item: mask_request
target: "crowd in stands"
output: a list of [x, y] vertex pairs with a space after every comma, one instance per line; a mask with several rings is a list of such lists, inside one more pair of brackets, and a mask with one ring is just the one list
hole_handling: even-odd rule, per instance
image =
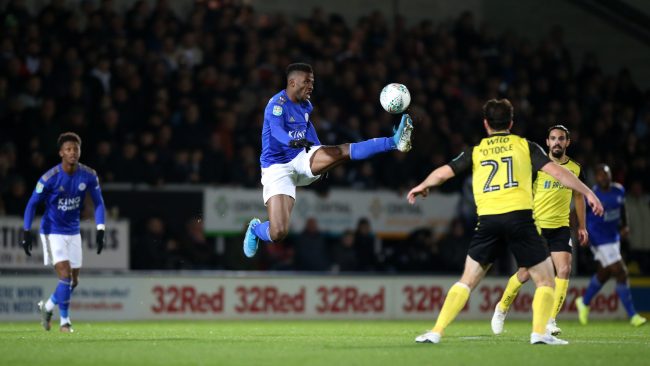
[[[124, 12], [117, 11], [112, 0], [84, 1], [73, 7], [62, 0], [54, 0], [32, 13], [21, 0], [10, 0], [0, 12], [0, 211], [6, 215], [21, 215], [37, 178], [60, 160], [55, 142], [59, 133], [72, 130], [82, 136], [82, 162], [97, 170], [103, 184], [115, 182], [158, 186], [170, 183], [200, 184], [260, 188], [259, 157], [263, 111], [269, 98], [286, 86], [284, 71], [289, 62], [311, 62], [316, 74], [313, 120], [323, 144], [336, 144], [389, 135], [400, 117], [385, 113], [377, 101], [380, 89], [388, 82], [401, 82], [410, 88], [416, 131], [412, 151], [407, 154], [397, 152], [336, 168], [318, 188], [390, 189], [402, 191], [420, 181], [434, 167], [445, 163], [484, 136], [481, 108], [486, 99], [508, 97], [515, 107], [515, 131], [543, 145], [548, 126], [561, 122], [571, 130], [572, 145], [567, 152], [586, 169], [588, 183], [593, 183], [592, 168], [598, 163], [609, 163], [616, 181], [634, 189], [646, 207], [650, 183], [650, 92], [635, 85], [633, 71], [623, 68], [615, 75], [604, 74], [594, 54], [575, 55], [566, 47], [560, 27], [538, 40], [525, 39], [510, 30], [499, 34], [488, 24], [479, 24], [470, 11], [444, 23], [424, 21], [412, 25], [402, 16], [391, 19], [377, 11], [353, 22], [316, 8], [304, 19], [290, 19], [280, 14], [262, 14], [240, 1], [196, 2], [192, 12], [182, 17], [171, 10], [168, 0], [138, 1]], [[282, 257], [291, 256], [291, 269], [308, 266], [320, 269], [386, 269], [386, 265], [370, 264], [351, 254], [351, 241], [357, 250], [358, 229], [335, 239], [314, 240], [319, 227], [316, 220], [294, 239], [290, 254], [272, 253], [268, 268], [283, 267]], [[451, 238], [424, 232], [414, 233], [410, 241], [426, 247], [427, 259], [403, 249], [386, 248], [381, 254], [393, 270], [429, 266], [457, 253], [446, 253], [442, 242]], [[207, 267], [218, 261], [196, 249], [183, 260], [198, 267]], [[303, 246], [328, 248], [328, 262], [311, 262], [303, 253]], [[167, 223], [150, 220], [143, 240], [153, 240]], [[201, 242], [200, 230], [188, 224], [185, 242]], [[462, 191], [464, 176], [441, 187], [444, 192]], [[469, 231], [462, 221], [447, 234], [467, 236]], [[160, 259], [161, 267], [174, 268], [180, 263], [171, 256]], [[630, 250], [650, 252], [649, 243], [630, 243]], [[180, 241], [178, 237], [165, 245], [172, 253]]]

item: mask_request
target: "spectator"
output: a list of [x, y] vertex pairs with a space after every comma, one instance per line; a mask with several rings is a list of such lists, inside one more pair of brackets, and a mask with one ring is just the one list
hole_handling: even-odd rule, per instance
[[186, 229], [183, 240], [183, 245], [186, 249], [190, 265], [192, 269], [213, 269], [216, 264], [216, 259], [215, 248], [213, 242], [205, 237], [203, 223], [200, 219], [192, 218], [185, 225]]
[[131, 258], [131, 269], [164, 269], [166, 260], [165, 255], [169, 239], [164, 221], [161, 218], [153, 216], [147, 220], [144, 231], [138, 239], [137, 244], [131, 246], [132, 257]]
[[332, 257], [332, 265], [331, 269], [333, 273], [354, 271], [358, 270], [358, 262], [356, 256], [356, 251], [354, 247], [354, 231], [350, 230], [346, 230], [341, 236], [334, 247]]
[[360, 270], [365, 271], [375, 271], [379, 270], [379, 263], [375, 247], [376, 238], [372, 232], [369, 220], [365, 218], [361, 218], [358, 222], [355, 232], [354, 245], [356, 252], [356, 256], [358, 264]]
[[325, 237], [320, 231], [318, 227], [318, 223], [315, 218], [308, 218], [302, 233], [297, 236], [294, 241], [294, 253], [295, 269], [303, 271], [327, 271], [330, 267], [329, 254]]

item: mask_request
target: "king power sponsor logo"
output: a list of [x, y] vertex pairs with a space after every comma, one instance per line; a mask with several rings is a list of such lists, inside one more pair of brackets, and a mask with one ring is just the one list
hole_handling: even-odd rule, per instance
[[80, 195], [75, 197], [65, 198], [59, 198], [57, 204], [57, 209], [63, 211], [77, 210], [80, 206], [81, 199]]

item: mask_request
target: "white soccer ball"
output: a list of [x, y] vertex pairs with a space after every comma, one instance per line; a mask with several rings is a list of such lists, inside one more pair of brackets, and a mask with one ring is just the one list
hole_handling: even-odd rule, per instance
[[405, 85], [397, 83], [390, 83], [383, 88], [380, 94], [380, 102], [383, 108], [388, 112], [394, 114], [398, 114], [404, 112], [408, 107], [410, 105], [411, 99], [410, 93]]

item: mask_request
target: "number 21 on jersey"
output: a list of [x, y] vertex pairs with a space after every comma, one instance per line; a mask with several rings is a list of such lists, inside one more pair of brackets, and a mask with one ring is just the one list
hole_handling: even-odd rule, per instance
[[[499, 164], [497, 160], [488, 159], [480, 162], [481, 166], [490, 167], [491, 170], [486, 180], [483, 190], [484, 194], [485, 193], [501, 190], [501, 186], [498, 184], [494, 185], [492, 184], [495, 177], [500, 168], [504, 164]], [[504, 189], [512, 188], [517, 186], [520, 184], [514, 179], [513, 168], [513, 158], [510, 156], [506, 157], [502, 157], [500, 162], [505, 163], [506, 167], [507, 175], [507, 179], [503, 186]]]

